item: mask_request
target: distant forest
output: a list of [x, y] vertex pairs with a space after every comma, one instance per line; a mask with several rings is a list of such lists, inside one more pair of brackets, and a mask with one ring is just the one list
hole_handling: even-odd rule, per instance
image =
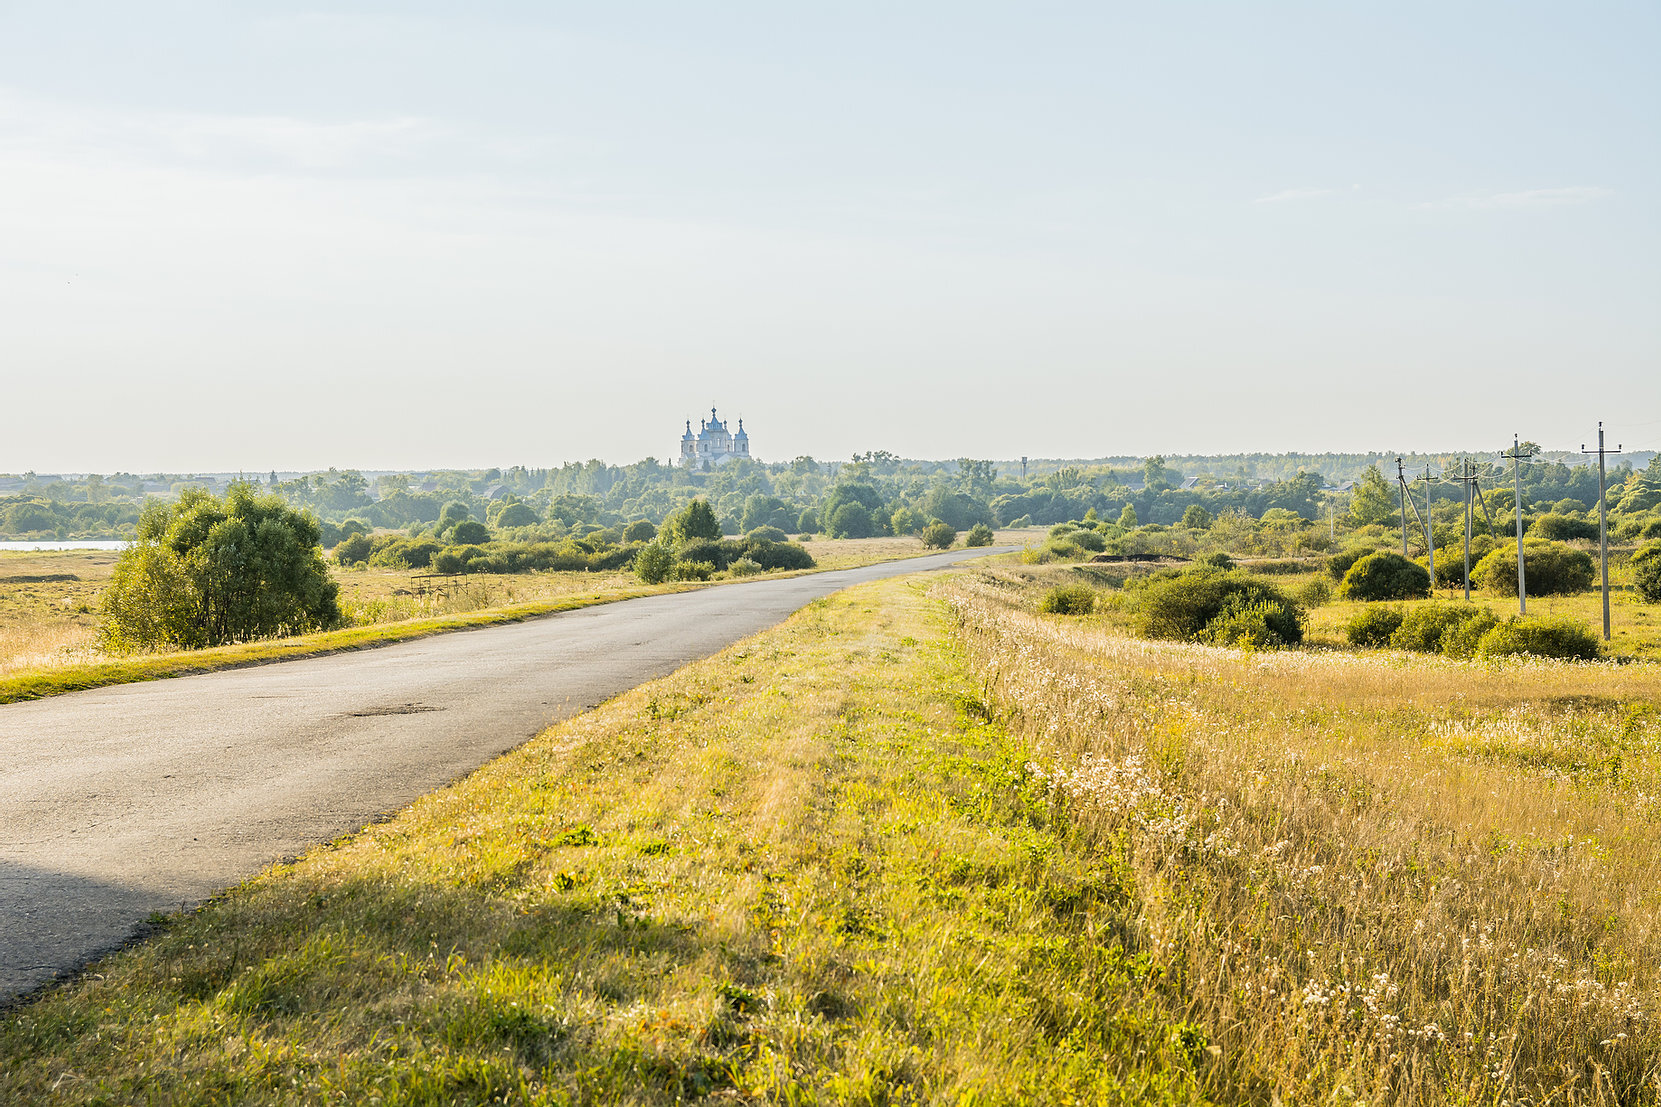
[[[726, 533], [745, 533], [763, 525], [788, 532], [858, 537], [916, 532], [933, 520], [964, 530], [980, 522], [994, 526], [1051, 525], [1094, 513], [1098, 518], [1134, 518], [1142, 525], [1174, 526], [1195, 506], [1206, 516], [1342, 518], [1352, 524], [1383, 523], [1382, 513], [1395, 511], [1395, 460], [1375, 454], [1255, 454], [1082, 460], [1028, 459], [1023, 482], [1020, 462], [984, 460], [918, 461], [875, 450], [838, 463], [804, 457], [782, 462], [734, 461], [710, 473], [689, 471], [650, 458], [622, 467], [597, 460], [552, 467], [364, 474], [350, 469], [246, 478], [317, 515], [328, 537], [350, 519], [372, 529], [419, 533], [434, 526], [451, 503], [498, 531], [532, 529], [541, 535], [577, 535], [642, 519], [656, 524], [697, 497], [709, 500]], [[0, 535], [14, 539], [121, 538], [131, 536], [146, 497], [174, 497], [187, 486], [220, 491], [239, 474], [41, 476], [0, 474]], [[1542, 454], [1523, 468], [1524, 503], [1530, 514], [1588, 512], [1597, 503], [1597, 472], [1578, 455], [1560, 460]], [[1608, 472], [1611, 510], [1647, 513], [1661, 505], [1661, 463], [1648, 452], [1618, 456]], [[1487, 453], [1483, 490], [1494, 513], [1510, 510], [1510, 478]], [[1429, 464], [1433, 473], [1456, 464], [1460, 454], [1404, 455], [1410, 477]], [[1450, 503], [1458, 490], [1446, 487], [1438, 495]]]

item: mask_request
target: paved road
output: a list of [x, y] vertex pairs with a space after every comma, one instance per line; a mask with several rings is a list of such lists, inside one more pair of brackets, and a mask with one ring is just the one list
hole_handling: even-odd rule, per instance
[[997, 550], [975, 550], [800, 577], [758, 581], [608, 604], [518, 624], [442, 635], [372, 650], [86, 692], [0, 707], [0, 1004], [130, 940], [150, 913], [195, 903], [284, 857], [358, 828], [496, 757], [556, 722], [776, 623], [809, 601], [855, 583], [943, 567]]

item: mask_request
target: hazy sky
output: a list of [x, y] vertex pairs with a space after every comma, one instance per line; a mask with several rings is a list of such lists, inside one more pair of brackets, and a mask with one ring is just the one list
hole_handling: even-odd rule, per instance
[[1567, 448], [1590, 439], [1599, 417], [1630, 447], [1661, 443], [1661, 5], [1640, 3], [511, 4], [16, 3], [0, 3], [0, 471], [476, 466], [673, 457], [682, 423], [713, 406], [745, 418], [758, 457], [837, 456], [875, 448], [921, 457], [1472, 447], [1523, 437]]

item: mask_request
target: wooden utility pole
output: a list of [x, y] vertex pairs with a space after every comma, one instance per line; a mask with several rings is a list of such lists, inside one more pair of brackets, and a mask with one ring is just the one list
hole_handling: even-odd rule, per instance
[[1606, 485], [1605, 454], [1623, 452], [1619, 443], [1614, 450], [1605, 450], [1603, 423], [1598, 421], [1598, 446], [1596, 451], [1587, 450], [1583, 443], [1580, 451], [1584, 454], [1596, 453], [1598, 457], [1599, 495], [1599, 530], [1603, 626], [1603, 638], [1607, 643], [1611, 637], [1611, 629], [1606, 506]]
[[1514, 445], [1512, 451], [1502, 454], [1501, 458], [1508, 458], [1513, 461], [1514, 475], [1515, 522], [1517, 550], [1517, 567], [1519, 598], [1519, 615], [1526, 615], [1526, 594], [1525, 559], [1523, 541], [1523, 517], [1520, 490], [1520, 466], [1525, 457], [1520, 451], [1520, 437], [1514, 434]]

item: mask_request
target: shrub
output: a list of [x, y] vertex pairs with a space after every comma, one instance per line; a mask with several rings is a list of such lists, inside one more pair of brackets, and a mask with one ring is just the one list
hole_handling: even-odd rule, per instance
[[357, 565], [366, 562], [372, 551], [372, 543], [368, 536], [360, 533], [351, 535], [340, 542], [333, 551], [336, 562], [343, 566]]
[[697, 561], [678, 560], [674, 563], [673, 574], [675, 579], [683, 581], [707, 581], [718, 571], [714, 563]]
[[1204, 639], [1214, 645], [1254, 649], [1276, 649], [1288, 644], [1274, 627], [1282, 612], [1280, 607], [1271, 601], [1258, 602], [1231, 604], [1206, 625]]
[[[1464, 562], [1463, 537], [1461, 533], [1457, 542], [1437, 551], [1435, 580], [1438, 587], [1453, 588], [1462, 588], [1464, 583]], [[1474, 535], [1471, 544], [1471, 582], [1473, 587], [1478, 587], [1477, 568], [1481, 561], [1494, 547], [1493, 539], [1486, 535]]]
[[485, 524], [472, 520], [463, 520], [450, 529], [448, 537], [452, 544], [461, 545], [474, 545], [490, 541], [490, 533]]
[[452, 575], [467, 572], [468, 563], [455, 548], [448, 548], [441, 551], [432, 558], [431, 566], [434, 571], [443, 574]]
[[1081, 560], [1086, 556], [1086, 552], [1069, 538], [1051, 539], [1039, 546], [1023, 550], [1021, 559], [1024, 564], [1046, 564], [1054, 561], [1073, 560]]
[[1528, 528], [1528, 536], [1548, 540], [1560, 541], [1573, 540], [1596, 540], [1599, 535], [1597, 523], [1554, 512], [1539, 516]]
[[892, 532], [896, 535], [911, 535], [918, 534], [927, 524], [927, 519], [913, 507], [903, 506], [895, 511], [892, 515], [890, 524]]
[[1426, 597], [1430, 591], [1430, 577], [1425, 568], [1392, 551], [1376, 551], [1359, 558], [1345, 573], [1340, 590], [1342, 598], [1365, 601], [1384, 601]]
[[1420, 652], [1443, 652], [1445, 636], [1471, 620], [1488, 614], [1490, 627], [1497, 621], [1482, 607], [1466, 604], [1431, 603], [1417, 607], [1407, 613], [1390, 639], [1390, 645], [1395, 648]]
[[311, 515], [291, 509], [279, 496], [259, 494], [250, 484], [233, 484], [222, 501], [198, 489], [187, 490], [171, 506], [153, 502], [140, 516], [135, 543], [122, 553], [103, 597], [103, 637], [105, 648], [121, 653], [164, 647], [191, 649], [259, 638], [292, 635], [339, 625], [338, 586], [330, 577], [318, 545], [319, 527]]
[[657, 527], [648, 520], [640, 519], [629, 523], [623, 530], [621, 536], [622, 540], [627, 543], [640, 543], [653, 541], [657, 536]]
[[1226, 570], [1237, 568], [1237, 563], [1234, 558], [1227, 553], [1218, 551], [1208, 554], [1196, 561], [1194, 565]]
[[923, 544], [926, 548], [937, 549], [948, 549], [955, 543], [957, 536], [957, 531], [947, 523], [941, 522], [935, 522], [924, 528], [920, 536]]
[[1631, 559], [1634, 578], [1634, 589], [1643, 600], [1650, 603], [1661, 603], [1661, 541], [1648, 543], [1638, 550]]
[[1188, 529], [1207, 529], [1212, 525], [1213, 517], [1205, 508], [1198, 504], [1190, 504], [1185, 510], [1181, 520], [1181, 525]]
[[746, 545], [735, 540], [719, 539], [721, 540], [700, 539], [683, 543], [676, 551], [677, 560], [691, 562], [709, 562], [717, 571], [724, 570], [746, 553]]
[[635, 554], [633, 563], [635, 573], [642, 582], [649, 584], [656, 584], [668, 580], [674, 571], [674, 557], [670, 550], [660, 543], [654, 541], [642, 546]]
[[814, 509], [808, 508], [802, 512], [798, 519], [797, 528], [797, 534], [811, 534], [819, 532], [820, 526], [818, 514]]
[[1357, 546], [1336, 553], [1327, 558], [1327, 570], [1334, 581], [1342, 581], [1350, 568], [1360, 559], [1377, 551], [1373, 547]]
[[1262, 619], [1269, 647], [1296, 645], [1303, 639], [1302, 613], [1297, 604], [1274, 585], [1241, 572], [1192, 567], [1177, 573], [1157, 573], [1144, 579], [1134, 588], [1138, 630], [1146, 637], [1208, 642], [1231, 629]]
[[522, 502], [513, 502], [504, 506], [494, 519], [494, 525], [504, 529], [535, 525], [541, 521], [535, 510], [529, 505]]
[[[1530, 595], [1571, 594], [1590, 590], [1597, 575], [1590, 554], [1559, 543], [1526, 538], [1523, 546], [1525, 559], [1525, 584]], [[1517, 592], [1516, 561], [1516, 542], [1510, 541], [1498, 545], [1473, 568], [1473, 583], [1501, 594], [1515, 596]]]
[[859, 502], [846, 502], [837, 508], [831, 517], [827, 530], [833, 538], [866, 538], [876, 534], [876, 528], [869, 509]]
[[1498, 625], [1499, 621], [1487, 608], [1476, 608], [1474, 613], [1444, 633], [1441, 640], [1441, 649], [1444, 654], [1457, 658], [1469, 658], [1475, 655], [1481, 640], [1487, 632]]
[[1601, 656], [1601, 646], [1597, 635], [1587, 626], [1567, 616], [1528, 616], [1513, 618], [1488, 630], [1477, 643], [1476, 654], [1485, 658], [1521, 655], [1556, 658], [1591, 660]]
[[749, 541], [761, 541], [777, 543], [785, 542], [788, 537], [785, 532], [778, 528], [770, 525], [763, 525], [752, 529], [746, 533], [745, 538]]
[[1077, 531], [1067, 536], [1067, 541], [1085, 551], [1092, 552], [1101, 552], [1106, 549], [1107, 541], [1104, 535], [1094, 529]]
[[1067, 615], [1088, 615], [1094, 610], [1096, 595], [1093, 589], [1084, 585], [1063, 585], [1050, 588], [1041, 599], [1038, 609], [1041, 613]]
[[1305, 610], [1322, 606], [1331, 601], [1333, 590], [1328, 580], [1317, 577], [1298, 587], [1294, 594], [1296, 600]]
[[968, 531], [964, 543], [968, 547], [984, 547], [992, 545], [994, 538], [992, 529], [984, 524], [977, 524]]
[[1362, 648], [1381, 648], [1389, 644], [1393, 635], [1401, 626], [1405, 617], [1402, 609], [1394, 607], [1377, 607], [1363, 610], [1350, 619], [1346, 627], [1346, 639], [1350, 645]]
[[430, 538], [406, 538], [394, 536], [384, 536], [384, 541], [380, 539], [373, 540], [374, 552], [370, 555], [368, 563], [372, 566], [397, 569], [429, 568], [432, 556], [443, 548], [442, 543]]
[[759, 574], [765, 571], [761, 565], [748, 558], [740, 558], [732, 563], [728, 571], [735, 577], [745, 577]]
[[755, 538], [742, 547], [742, 555], [767, 570], [796, 570], [813, 568], [817, 563], [806, 549], [796, 544], [760, 540]]

